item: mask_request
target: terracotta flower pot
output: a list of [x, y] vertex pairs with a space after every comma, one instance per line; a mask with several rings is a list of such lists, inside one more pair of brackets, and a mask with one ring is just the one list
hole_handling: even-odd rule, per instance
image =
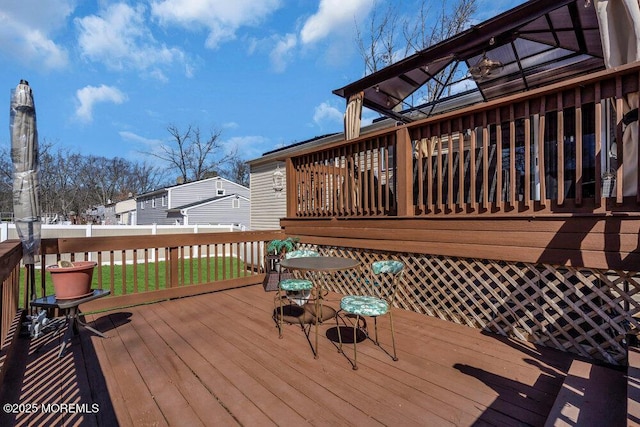
[[50, 265], [45, 268], [51, 275], [56, 299], [73, 299], [89, 295], [92, 291], [91, 286], [93, 270], [97, 263], [93, 261], [78, 261], [70, 263], [73, 265], [69, 266]]

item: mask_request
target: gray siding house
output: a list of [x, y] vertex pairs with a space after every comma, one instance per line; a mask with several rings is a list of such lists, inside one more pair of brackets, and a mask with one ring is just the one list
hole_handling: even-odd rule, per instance
[[[248, 228], [250, 221], [250, 207], [249, 198], [235, 194], [220, 196], [168, 210], [172, 214], [180, 214], [183, 219], [183, 225], [209, 224], [213, 225], [218, 224], [236, 224]], [[220, 222], [215, 220], [220, 218]]]
[[220, 177], [212, 178], [165, 188], [136, 196], [136, 221], [138, 225], [167, 225], [226, 224], [237, 224], [249, 228], [250, 196], [249, 188]]

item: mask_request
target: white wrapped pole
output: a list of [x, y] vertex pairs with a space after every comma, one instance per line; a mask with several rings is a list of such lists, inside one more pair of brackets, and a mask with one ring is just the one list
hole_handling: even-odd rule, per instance
[[35, 258], [39, 251], [41, 236], [39, 196], [39, 170], [38, 147], [35, 107], [31, 88], [26, 81], [21, 80], [16, 89], [12, 92], [10, 114], [11, 142], [12, 146], [11, 153], [14, 170], [13, 193], [14, 217], [18, 233], [23, 244], [23, 259], [25, 264], [35, 264]]

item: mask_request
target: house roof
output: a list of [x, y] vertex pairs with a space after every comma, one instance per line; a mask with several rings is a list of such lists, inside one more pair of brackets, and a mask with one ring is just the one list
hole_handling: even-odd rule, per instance
[[[434, 114], [434, 105], [407, 112], [408, 104], [404, 101], [430, 80], [441, 77], [437, 74], [451, 66], [455, 66], [462, 78], [441, 82], [452, 88], [468, 83], [476, 87], [466, 95], [470, 104], [532, 89], [572, 77], [604, 69], [603, 55], [595, 7], [590, 0], [532, 0], [419, 52], [333, 92], [347, 99], [354, 94], [364, 91], [363, 105], [386, 116], [407, 122]], [[495, 68], [488, 74], [471, 73], [484, 57], [498, 62]]]
[[234, 193], [235, 194], [231, 194], [222, 196], [217, 196], [197, 201], [173, 208], [167, 210], [167, 212], [178, 213], [183, 210], [192, 208], [213, 202], [216, 202], [224, 199], [233, 198], [241, 198], [245, 200], [250, 200], [245, 197]]
[[196, 181], [191, 181], [184, 183], [176, 184], [158, 189], [150, 191], [149, 192], [137, 195], [134, 197], [136, 200], [140, 198], [147, 197], [154, 195], [165, 193], [178, 187], [182, 188], [207, 181], [222, 180], [246, 188], [248, 191], [248, 188], [243, 186], [228, 179], [218, 176], [214, 177], [208, 178]]
[[[334, 142], [339, 141], [344, 139], [344, 133], [342, 132], [335, 133], [318, 136], [286, 146], [282, 147], [266, 152], [260, 157], [246, 162], [251, 165], [255, 165], [261, 163], [271, 162], [275, 160], [282, 160], [283, 157], [294, 154], [298, 150], [302, 151], [312, 145], [315, 146], [320, 146]], [[395, 125], [396, 121], [393, 121], [386, 118], [383, 118], [361, 128], [361, 134], [364, 134]]]

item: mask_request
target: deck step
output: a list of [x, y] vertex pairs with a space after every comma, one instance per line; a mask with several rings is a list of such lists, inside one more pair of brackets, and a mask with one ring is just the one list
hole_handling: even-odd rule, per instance
[[558, 394], [544, 427], [575, 426], [624, 426], [626, 417], [626, 378], [624, 372], [614, 369], [589, 363], [581, 360], [574, 360]]
[[628, 354], [627, 390], [627, 425], [632, 426], [640, 425], [640, 349], [629, 345]]

